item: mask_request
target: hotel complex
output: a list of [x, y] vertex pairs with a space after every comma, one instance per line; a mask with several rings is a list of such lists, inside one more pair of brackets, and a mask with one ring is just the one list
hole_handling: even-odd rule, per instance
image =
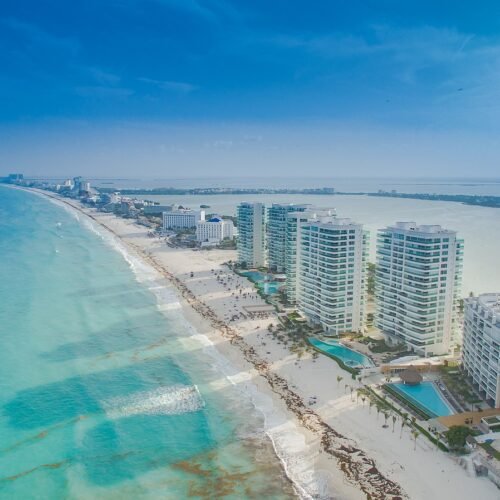
[[244, 202], [239, 204], [237, 208], [238, 226], [238, 261], [240, 265], [257, 268], [265, 266], [266, 262], [265, 257], [265, 206], [261, 203], [252, 203]]
[[500, 407], [500, 293], [490, 293], [464, 299], [464, 325], [462, 359], [464, 368], [485, 399], [489, 400], [495, 407]]
[[205, 220], [205, 213], [203, 210], [199, 211], [195, 210], [173, 210], [171, 211], [163, 212], [163, 230], [174, 229], [183, 229], [192, 228], [196, 227], [197, 222]]
[[305, 315], [310, 323], [321, 325], [326, 333], [336, 335], [347, 332], [358, 332], [363, 329], [365, 309], [365, 277], [368, 237], [361, 225], [353, 222], [349, 219], [341, 219], [333, 217], [324, 217], [314, 221], [301, 223], [299, 247], [299, 264], [297, 268], [297, 305], [300, 312]]
[[377, 308], [375, 317], [377, 327], [391, 340], [404, 343], [420, 354], [426, 356], [448, 353], [459, 340], [458, 334], [457, 315], [459, 304], [462, 266], [463, 240], [458, 239], [454, 231], [447, 230], [438, 225], [426, 225], [418, 226], [413, 222], [399, 222], [392, 226], [379, 230], [377, 244], [376, 294]]
[[286, 244], [287, 222], [287, 214], [294, 212], [303, 212], [308, 209], [311, 205], [277, 204], [273, 204], [267, 210], [267, 232], [268, 266], [271, 271], [281, 273], [286, 271]]
[[234, 226], [232, 221], [224, 219], [218, 216], [214, 216], [208, 220], [196, 222], [196, 240], [203, 245], [217, 244], [221, 242], [225, 239], [232, 239], [234, 234]]

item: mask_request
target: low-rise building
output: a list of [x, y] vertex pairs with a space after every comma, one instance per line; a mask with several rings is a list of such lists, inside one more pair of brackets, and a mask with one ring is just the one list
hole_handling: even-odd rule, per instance
[[170, 212], [177, 209], [179, 207], [178, 206], [174, 204], [170, 205], [150, 204], [145, 204], [144, 207], [143, 211], [144, 215], [153, 215], [162, 216], [163, 212]]
[[490, 293], [464, 299], [464, 324], [462, 357], [463, 367], [486, 400], [496, 407], [500, 407], [500, 293]]
[[184, 210], [175, 210], [163, 212], [163, 230], [174, 229], [182, 229], [195, 228], [197, 223], [205, 220], [205, 211], [201, 210], [200, 211], [183, 209]]
[[226, 239], [232, 239], [234, 236], [234, 226], [232, 220], [226, 220], [219, 216], [215, 216], [207, 220], [197, 222], [196, 227], [196, 240], [203, 245], [215, 245]]

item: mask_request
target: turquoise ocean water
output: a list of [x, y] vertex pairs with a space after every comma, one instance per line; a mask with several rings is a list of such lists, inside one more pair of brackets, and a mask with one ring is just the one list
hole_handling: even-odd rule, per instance
[[295, 495], [263, 430], [263, 418], [242, 390], [228, 383], [214, 358], [192, 334], [178, 307], [160, 312], [155, 295], [139, 279], [123, 256], [69, 212], [33, 194], [0, 187], [0, 498], [17, 499], [42, 498], [289, 498]]

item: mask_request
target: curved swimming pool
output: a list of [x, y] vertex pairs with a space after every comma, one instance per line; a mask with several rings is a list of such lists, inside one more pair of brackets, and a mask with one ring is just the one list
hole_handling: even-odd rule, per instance
[[363, 354], [341, 345], [338, 340], [329, 340], [328, 342], [322, 341], [316, 338], [310, 337], [308, 340], [316, 349], [339, 359], [347, 366], [354, 368], [362, 368], [373, 367], [374, 365], [370, 358]]

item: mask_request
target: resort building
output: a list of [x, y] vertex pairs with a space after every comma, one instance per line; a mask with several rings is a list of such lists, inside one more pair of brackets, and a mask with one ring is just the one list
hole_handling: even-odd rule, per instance
[[287, 215], [290, 213], [303, 212], [308, 209], [311, 205], [277, 204], [273, 204], [267, 210], [267, 244], [268, 258], [267, 263], [270, 270], [274, 272], [282, 273], [286, 271], [285, 267], [286, 263], [286, 247]]
[[444, 229], [438, 225], [424, 225], [418, 226], [413, 222], [398, 222], [394, 225], [378, 231], [377, 243], [376, 295], [377, 307], [374, 322], [390, 342], [404, 343], [420, 355], [429, 356], [448, 353], [460, 340], [458, 333], [457, 315], [460, 296], [463, 250], [463, 240], [457, 238], [456, 232]]
[[265, 206], [261, 203], [253, 203], [243, 202], [238, 205], [237, 209], [238, 243], [237, 241], [238, 255], [238, 261], [240, 265], [255, 268], [263, 267], [266, 263], [265, 256]]
[[164, 211], [165, 212], [171, 212], [177, 209], [178, 209], [178, 205], [173, 204], [171, 205], [150, 204], [148, 205], [144, 205], [143, 211], [144, 215], [156, 215], [161, 217]]
[[201, 211], [182, 209], [184, 210], [175, 210], [163, 212], [163, 230], [174, 229], [181, 229], [194, 228], [199, 221], [205, 221], [205, 213], [202, 209]]
[[484, 397], [496, 407], [500, 407], [500, 293], [489, 293], [475, 297], [465, 298], [464, 303], [464, 324], [462, 357], [463, 367]]
[[299, 268], [300, 260], [299, 244], [301, 239], [301, 230], [302, 224], [316, 220], [320, 217], [332, 217], [336, 214], [334, 209], [328, 209], [308, 208], [307, 210], [299, 212], [291, 212], [287, 213], [287, 224], [285, 242], [285, 262], [286, 284], [286, 291], [287, 301], [292, 304], [296, 304], [298, 283], [297, 276], [297, 269]]
[[203, 245], [213, 245], [218, 244], [225, 239], [233, 239], [234, 233], [234, 226], [232, 221], [223, 219], [217, 215], [205, 221], [199, 221], [196, 225], [196, 240]]
[[297, 308], [308, 320], [310, 324], [320, 325], [327, 334], [336, 335], [348, 332], [361, 332], [364, 326], [365, 304], [365, 279], [368, 237], [362, 226], [347, 219], [331, 217], [321, 217], [317, 220], [300, 224], [299, 263], [297, 269]]

